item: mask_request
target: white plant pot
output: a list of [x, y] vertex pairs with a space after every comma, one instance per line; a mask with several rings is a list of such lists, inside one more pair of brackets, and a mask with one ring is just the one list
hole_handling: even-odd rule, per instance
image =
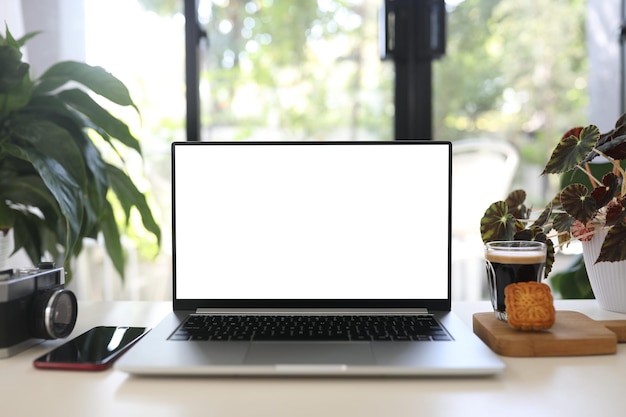
[[587, 242], [582, 242], [584, 261], [592, 289], [595, 297], [600, 306], [604, 309], [622, 313], [626, 313], [626, 261], [612, 262], [603, 262], [595, 263], [607, 233], [607, 231], [603, 230], [593, 235], [593, 238]]
[[5, 235], [3, 232], [0, 232], [0, 271], [4, 270], [8, 260], [12, 246], [12, 240], [11, 242], [12, 237], [9, 233]]

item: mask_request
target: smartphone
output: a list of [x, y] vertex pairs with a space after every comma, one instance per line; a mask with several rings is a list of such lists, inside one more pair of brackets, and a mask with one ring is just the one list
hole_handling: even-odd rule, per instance
[[144, 327], [112, 326], [97, 326], [47, 353], [34, 361], [34, 367], [42, 369], [57, 369], [98, 371], [109, 368], [113, 363], [119, 357], [151, 329]]

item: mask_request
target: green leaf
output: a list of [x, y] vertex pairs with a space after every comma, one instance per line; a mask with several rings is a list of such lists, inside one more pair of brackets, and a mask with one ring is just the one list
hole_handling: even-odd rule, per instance
[[8, 27], [8, 23], [7, 25], [5, 21], [5, 32], [6, 34], [4, 38], [0, 35], [0, 45], [8, 45], [13, 47], [17, 49], [25, 45], [25, 42], [34, 37], [38, 35], [41, 32], [37, 31], [28, 33], [21, 38], [17, 40], [13, 37]]
[[555, 262], [556, 257], [555, 252], [554, 245], [552, 241], [552, 240], [545, 238], [547, 239], [543, 242], [547, 244], [547, 253], [546, 262], [545, 277], [547, 278], [551, 271]]
[[41, 33], [41, 31], [33, 31], [35, 32], [30, 32], [26, 34], [20, 38], [16, 41], [19, 46], [24, 46], [27, 41], [35, 37]]
[[72, 176], [58, 161], [42, 153], [35, 149], [19, 148], [14, 145], [8, 145], [4, 148], [8, 153], [16, 157], [29, 161], [37, 170], [40, 174], [41, 178], [57, 201], [66, 221], [67, 234], [63, 239], [65, 247], [70, 251], [78, 238], [82, 221], [83, 209], [83, 205], [81, 189]]
[[512, 208], [520, 205], [523, 204], [526, 198], [526, 194], [525, 190], [521, 189], [517, 189], [517, 190], [512, 191], [507, 197], [505, 201], [509, 207], [510, 208]]
[[[86, 175], [84, 162], [82, 154], [68, 131], [61, 128], [56, 124], [44, 119], [25, 117], [27, 118], [19, 118], [13, 126], [13, 135], [16, 143], [24, 150], [31, 148], [33, 151], [43, 155], [50, 165], [53, 161], [70, 175], [76, 184], [83, 188], [86, 183]], [[42, 177], [45, 182], [47, 178]]]
[[83, 220], [83, 230], [81, 234], [85, 235], [87, 237], [97, 238], [97, 231], [99, 228], [100, 218], [107, 203], [106, 199], [106, 195], [103, 195], [96, 182], [92, 182], [88, 183], [87, 196], [84, 203], [85, 213]]
[[[61, 92], [58, 96], [69, 105], [90, 119], [92, 123], [92, 128], [100, 133], [103, 131], [115, 138], [125, 145], [135, 150], [141, 154], [141, 150], [139, 142], [130, 132], [129, 128], [125, 123], [114, 117], [97, 103], [86, 93], [77, 89], [72, 89]], [[109, 139], [106, 135], [102, 135], [105, 140]]]
[[2, 45], [0, 48], [0, 93], [5, 94], [10, 91], [19, 84], [26, 77], [28, 77], [29, 65], [21, 61], [21, 54], [18, 49], [16, 49], [7, 45]]
[[[536, 237], [539, 233], [543, 233], [543, 229], [536, 227], [534, 228], [529, 228], [518, 231], [515, 233], [512, 240], [527, 241], [534, 241]], [[541, 241], [545, 243], [545, 239], [541, 240]]]
[[12, 228], [15, 220], [15, 212], [5, 203], [4, 199], [0, 194], [0, 231], [4, 232]]
[[25, 175], [16, 177], [7, 182], [1, 182], [3, 193], [3, 198], [16, 204], [39, 208], [43, 213], [46, 218], [52, 213], [58, 216], [61, 214], [57, 203], [45, 184], [39, 176], [35, 175]]
[[35, 94], [44, 94], [52, 91], [72, 81], [77, 82], [85, 86], [97, 94], [117, 104], [124, 106], [131, 106], [137, 109], [131, 98], [126, 86], [118, 79], [101, 67], [95, 67], [84, 63], [72, 61], [65, 61], [56, 64], [49, 68], [39, 79], [35, 89]]
[[124, 279], [124, 255], [121, 243], [120, 235], [117, 223], [116, 223], [112, 207], [107, 203], [102, 216], [100, 224], [104, 239], [107, 252], [116, 270], [122, 279]]
[[13, 229], [14, 241], [14, 253], [23, 248], [31, 261], [36, 266], [43, 259], [44, 251], [41, 238], [41, 231], [46, 227], [43, 220], [31, 213], [27, 213], [17, 212]]
[[[18, 83], [9, 87], [11, 80], [3, 80], [7, 87], [5, 91], [0, 91], [0, 118], [4, 119], [12, 113], [25, 107], [28, 103], [31, 97], [33, 85], [28, 75], [24, 75]], [[2, 65], [2, 59], [0, 56], [0, 68]]]
[[561, 203], [565, 211], [573, 217], [585, 224], [593, 217], [596, 211], [596, 201], [588, 194], [588, 190], [586, 186], [582, 184], [570, 184], [561, 191]]
[[93, 143], [84, 128], [85, 124], [92, 125], [85, 118], [75, 111], [69, 109], [66, 104], [62, 100], [55, 96], [39, 96], [32, 99], [27, 115], [38, 114], [40, 118], [45, 116], [46, 119], [64, 129], [69, 133], [76, 144], [81, 154], [87, 169], [91, 172], [93, 178], [104, 196], [108, 183], [106, 176], [106, 168], [100, 151]]
[[526, 197], [526, 193], [523, 189], [519, 189], [511, 192], [507, 197], [505, 201], [509, 208], [509, 212], [517, 219], [527, 219], [529, 215], [530, 211], [524, 204]]
[[29, 64], [22, 62], [22, 54], [20, 50], [20, 43], [13, 38], [7, 26], [6, 28], [6, 39], [0, 36], [0, 118], [3, 118], [12, 112], [25, 106], [30, 98], [32, 91], [32, 83], [28, 74]]
[[159, 247], [161, 240], [161, 234], [160, 229], [153, 216], [144, 194], [139, 191], [127, 175], [120, 169], [112, 165], [107, 165], [108, 169], [110, 185], [117, 197], [124, 210], [128, 222], [132, 206], [136, 207], [140, 214], [142, 219], [143, 226], [156, 237]]
[[[52, 66], [34, 83], [30, 78], [28, 64], [21, 61], [20, 47], [37, 33], [29, 34], [16, 41], [7, 31], [6, 39], [0, 36], [0, 207], [0, 224], [6, 226], [11, 224], [16, 234], [16, 249], [23, 248], [33, 263], [38, 263], [44, 255], [56, 259], [63, 254], [66, 271], [71, 274], [71, 257], [80, 253], [84, 237], [97, 237], [101, 232], [105, 237], [107, 249], [117, 270], [122, 274], [124, 261], [118, 228], [108, 196], [118, 197], [128, 219], [133, 207], [137, 208], [146, 228], [155, 234], [160, 243], [160, 229], [154, 220], [143, 195], [134, 186], [129, 178], [119, 178], [104, 161], [101, 152], [94, 144], [89, 135], [96, 132], [118, 153], [118, 143], [140, 152], [139, 142], [130, 132], [127, 126], [101, 106], [94, 94], [115, 104], [132, 107], [138, 111], [123, 83], [102, 68], [77, 62], [65, 61]], [[109, 178], [114, 178], [116, 186], [112, 188]], [[126, 176], [120, 169], [119, 175]]]
[[569, 232], [572, 226], [576, 220], [575, 218], [566, 213], [561, 213], [554, 217], [553, 224], [553, 228], [559, 232]]
[[602, 245], [600, 253], [596, 262], [614, 262], [626, 260], [626, 222], [621, 222], [610, 228]]
[[492, 241], [513, 240], [514, 234], [518, 231], [524, 228], [523, 224], [516, 219], [509, 211], [508, 205], [503, 201], [499, 201], [492, 204], [486, 211], [481, 220], [480, 227], [482, 240], [485, 243]]
[[578, 135], [574, 134], [565, 137], [558, 143], [544, 169], [543, 174], [557, 174], [566, 172], [572, 170], [586, 158], [592, 150], [600, 136], [599, 129], [593, 124], [582, 129]]

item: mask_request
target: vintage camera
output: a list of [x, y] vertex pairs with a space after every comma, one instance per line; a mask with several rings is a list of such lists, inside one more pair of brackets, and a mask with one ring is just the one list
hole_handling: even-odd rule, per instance
[[55, 268], [53, 263], [43, 263], [34, 268], [14, 269], [0, 271], [0, 358], [6, 358], [24, 350], [46, 339], [54, 339], [67, 337], [73, 330], [77, 316], [77, 303], [75, 295], [70, 291], [64, 288], [65, 276], [64, 268], [60, 267]]

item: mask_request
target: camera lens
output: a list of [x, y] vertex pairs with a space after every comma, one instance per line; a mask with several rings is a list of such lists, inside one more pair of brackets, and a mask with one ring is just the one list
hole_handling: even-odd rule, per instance
[[51, 290], [42, 292], [37, 295], [34, 307], [34, 321], [33, 336], [39, 338], [50, 339], [63, 338], [68, 336], [73, 331], [77, 316], [77, 303], [75, 295], [70, 290], [56, 288]]

